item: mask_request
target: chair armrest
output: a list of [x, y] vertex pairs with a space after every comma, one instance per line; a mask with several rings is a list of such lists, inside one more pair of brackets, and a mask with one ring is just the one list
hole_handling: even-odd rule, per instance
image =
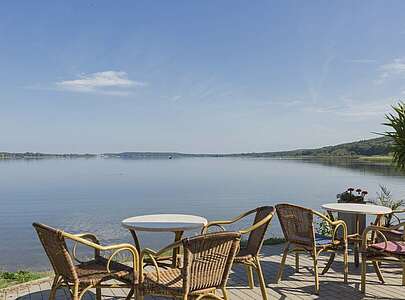
[[397, 225], [401, 223], [401, 221], [405, 220], [402, 217], [402, 219], [396, 214], [400, 214], [405, 213], [405, 209], [399, 209], [401, 210], [397, 210], [391, 211], [393, 212], [387, 215], [390, 215], [395, 218], [398, 223]]
[[91, 233], [82, 233], [80, 234], [75, 234], [76, 237], [87, 239], [97, 244], [100, 244], [99, 239], [96, 237], [97, 236]]
[[398, 224], [390, 227], [386, 229], [395, 230], [400, 229], [401, 227], [405, 229], [405, 222], [402, 222]]
[[[90, 240], [90, 241], [99, 245], [100, 245], [100, 243], [98, 239], [94, 234], [88, 233], [84, 233], [80, 234], [73, 234], [77, 237], [84, 239]], [[74, 260], [80, 263], [84, 263], [82, 261], [78, 259], [76, 254], [77, 250], [77, 247], [79, 243], [78, 241], [74, 241], [74, 244], [72, 250], [72, 255]], [[96, 249], [94, 249], [94, 257], [96, 258], [100, 256], [100, 250]]]
[[264, 218], [260, 221], [247, 228], [240, 230], [239, 231], [240, 234], [246, 234], [253, 231], [267, 223], [270, 222], [274, 215], [275, 214], [271, 213]]
[[387, 247], [387, 243], [388, 243], [387, 239], [383, 233], [384, 232], [389, 232], [393, 229], [392, 228], [382, 227], [384, 226], [369, 225], [364, 231], [362, 235], [362, 245], [361, 247], [362, 251], [366, 251], [367, 250], [368, 242], [367, 237], [370, 232], [374, 232], [382, 237], [385, 243], [385, 248]]
[[222, 226], [225, 225], [229, 225], [239, 221], [240, 220], [256, 212], [256, 209], [253, 209], [249, 211], [241, 214], [233, 219], [229, 220], [216, 221], [212, 221], [210, 222], [202, 228], [201, 233], [202, 234], [208, 233], [207, 232], [209, 227], [215, 226], [220, 228], [223, 232], [226, 229]]
[[316, 211], [313, 211], [314, 215], [318, 216], [319, 217], [325, 221], [330, 225], [331, 225], [333, 229], [332, 236], [332, 242], [334, 243], [336, 239], [337, 229], [338, 231], [339, 227], [342, 227], [343, 235], [343, 239], [347, 244], [347, 238], [348, 232], [346, 223], [342, 220], [338, 220], [332, 221], [331, 219], [324, 215]]
[[[66, 232], [62, 232], [62, 235], [66, 238], [94, 249], [99, 252], [102, 251], [113, 251], [113, 253], [109, 256], [107, 266], [107, 271], [110, 272], [110, 265], [114, 256], [118, 253], [122, 251], [127, 251], [131, 254], [132, 258], [133, 266], [134, 270], [137, 271], [139, 266], [139, 254], [136, 248], [132, 245], [128, 243], [124, 243], [104, 246], [94, 242], [90, 241], [82, 236], [88, 236], [88, 234], [80, 235], [71, 234]], [[79, 263], [79, 261], [75, 258]]]
[[205, 234], [207, 233], [209, 228], [212, 227], [218, 227], [221, 231], [225, 231], [226, 230], [224, 226], [221, 225], [227, 225], [233, 223], [230, 221], [213, 221], [208, 223], [204, 226], [203, 227], [201, 231], [201, 234]]

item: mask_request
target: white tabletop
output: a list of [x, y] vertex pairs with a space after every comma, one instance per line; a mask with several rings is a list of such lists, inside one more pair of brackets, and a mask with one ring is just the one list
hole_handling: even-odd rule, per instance
[[328, 204], [321, 205], [323, 206], [321, 207], [328, 211], [343, 212], [357, 214], [382, 215], [392, 213], [392, 210], [388, 207], [370, 204], [347, 203], [328, 203]]
[[146, 215], [131, 217], [126, 219], [122, 221], [122, 226], [132, 230], [155, 232], [175, 232], [191, 230], [195, 229], [199, 229], [208, 223], [207, 219], [199, 216], [179, 214], [157, 214], [153, 215]]

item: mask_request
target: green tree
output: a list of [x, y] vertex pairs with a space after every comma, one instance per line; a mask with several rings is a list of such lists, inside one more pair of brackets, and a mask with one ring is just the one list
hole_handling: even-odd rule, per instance
[[391, 128], [391, 130], [384, 133], [385, 136], [392, 138], [393, 142], [392, 146], [393, 156], [393, 160], [400, 169], [405, 169], [405, 105], [403, 102], [399, 102], [397, 105], [392, 107], [394, 112], [390, 113], [385, 116], [387, 121], [387, 122], [382, 124]]

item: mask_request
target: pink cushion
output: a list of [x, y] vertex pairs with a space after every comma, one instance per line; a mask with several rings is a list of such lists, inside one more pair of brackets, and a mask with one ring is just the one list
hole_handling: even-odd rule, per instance
[[405, 242], [401, 241], [388, 241], [387, 244], [384, 242], [382, 242], [370, 245], [370, 247], [371, 247], [375, 249], [380, 250], [387, 252], [398, 254], [404, 254], [405, 256]]

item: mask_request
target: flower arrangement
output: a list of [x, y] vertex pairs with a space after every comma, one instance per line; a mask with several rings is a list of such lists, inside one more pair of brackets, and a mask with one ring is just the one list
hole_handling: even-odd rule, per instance
[[338, 203], [364, 203], [365, 199], [368, 194], [368, 192], [359, 188], [355, 189], [351, 187], [352, 188], [349, 188], [344, 192], [337, 195]]

